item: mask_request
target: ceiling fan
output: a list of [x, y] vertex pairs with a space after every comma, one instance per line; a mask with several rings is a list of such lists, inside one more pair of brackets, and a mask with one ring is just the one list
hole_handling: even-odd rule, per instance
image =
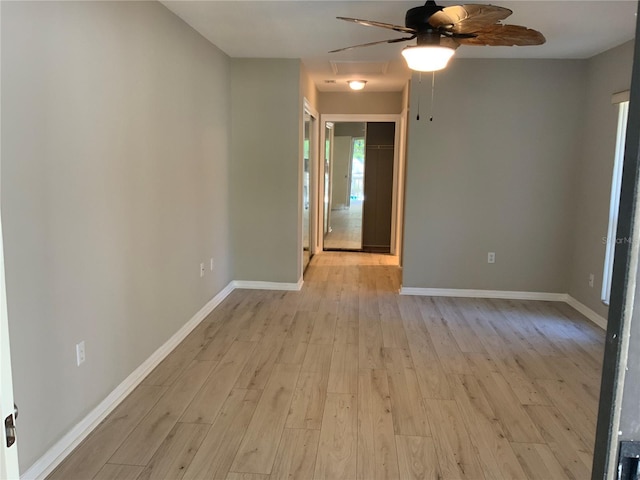
[[328, 53], [334, 53], [356, 48], [386, 43], [399, 43], [416, 39], [416, 45], [405, 47], [402, 52], [410, 69], [418, 71], [429, 72], [444, 69], [459, 45], [492, 46], [512, 46], [541, 45], [546, 41], [544, 36], [538, 31], [517, 25], [508, 25], [499, 23], [513, 13], [510, 9], [493, 5], [477, 4], [456, 5], [444, 7], [438, 5], [432, 0], [427, 0], [424, 5], [409, 9], [405, 16], [405, 26], [354, 18], [336, 17], [341, 20], [357, 23], [361, 25], [384, 28], [409, 35], [403, 37], [351, 46], [334, 50]]

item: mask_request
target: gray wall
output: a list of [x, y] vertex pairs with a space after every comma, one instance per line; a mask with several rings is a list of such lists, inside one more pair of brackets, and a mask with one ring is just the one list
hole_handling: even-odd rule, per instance
[[302, 64], [300, 64], [300, 87], [302, 95], [308, 100], [310, 104], [313, 109], [318, 110], [318, 97], [319, 93], [313, 81], [306, 70]]
[[[523, 60], [472, 60], [458, 59], [436, 77], [434, 121], [428, 122], [428, 104], [422, 103], [421, 120], [416, 122], [417, 100], [420, 90], [416, 77], [412, 83], [407, 166], [403, 287], [515, 290], [547, 292], [566, 292], [571, 261], [572, 242], [571, 217], [573, 213], [571, 195], [575, 163], [581, 140], [586, 67], [585, 61]], [[496, 251], [496, 263], [491, 265], [486, 262], [488, 251]], [[421, 98], [430, 98], [425, 91]]]
[[[605, 251], [603, 237], [607, 236], [611, 181], [614, 157], [618, 116], [618, 106], [611, 103], [611, 94], [628, 89], [630, 85], [633, 51], [633, 41], [625, 44], [594, 57], [588, 61], [587, 72], [587, 88], [585, 100], [585, 127], [581, 137], [581, 149], [575, 163], [573, 216], [571, 241], [573, 253], [571, 272], [569, 279], [568, 292], [576, 299], [606, 318], [608, 308], [600, 301]], [[593, 289], [588, 286], [589, 273], [594, 273], [596, 281]]]
[[300, 60], [254, 59], [231, 59], [231, 99], [233, 106], [231, 117], [232, 140], [231, 145], [231, 204], [234, 271], [235, 280], [285, 282], [298, 282], [301, 272], [301, 256], [300, 197], [299, 193], [301, 144], [302, 139], [301, 124], [302, 107], [300, 88]]
[[[158, 3], [106, 2], [42, 3], [2, 2], [2, 199], [7, 286], [15, 398], [20, 407], [19, 455], [22, 472], [90, 411], [232, 279], [229, 262], [228, 170], [229, 154], [228, 58]], [[86, 362], [80, 367], [75, 366], [75, 343], [86, 341]], [[207, 264], [212, 256], [217, 268], [200, 279], [199, 263]]]
[[364, 137], [366, 132], [366, 122], [334, 122], [334, 135], [337, 136]]
[[402, 92], [372, 92], [361, 91], [357, 92], [320, 92], [318, 96], [318, 106], [320, 113], [325, 114], [398, 114], [402, 112]]

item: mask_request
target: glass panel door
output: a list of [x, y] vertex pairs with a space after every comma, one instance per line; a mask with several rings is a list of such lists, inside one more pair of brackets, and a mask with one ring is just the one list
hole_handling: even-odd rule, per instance
[[311, 134], [312, 130], [313, 118], [309, 112], [305, 111], [304, 116], [303, 143], [302, 174], [302, 225], [303, 271], [309, 263], [312, 254], [311, 249], [311, 207], [312, 163], [312, 154], [313, 150]]
[[[324, 250], [343, 250], [360, 251], [362, 247], [365, 155], [366, 122], [335, 122], [332, 129], [330, 155], [328, 187], [324, 187], [328, 194], [325, 198], [325, 206], [328, 210], [329, 223], [324, 236]], [[327, 184], [327, 172], [325, 172], [325, 183]]]
[[324, 235], [326, 236], [331, 230], [331, 183], [333, 148], [334, 126], [333, 122], [326, 122], [325, 127], [324, 165]]

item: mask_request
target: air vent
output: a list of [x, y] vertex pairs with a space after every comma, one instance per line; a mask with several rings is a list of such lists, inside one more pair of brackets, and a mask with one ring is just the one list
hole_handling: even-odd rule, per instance
[[336, 84], [336, 80], [330, 79], [328, 79], [323, 81], [325, 82], [323, 83], [328, 84]]
[[387, 72], [388, 66], [388, 62], [368, 62], [346, 61], [330, 61], [333, 72], [337, 75], [357, 75], [362, 76], [383, 75]]

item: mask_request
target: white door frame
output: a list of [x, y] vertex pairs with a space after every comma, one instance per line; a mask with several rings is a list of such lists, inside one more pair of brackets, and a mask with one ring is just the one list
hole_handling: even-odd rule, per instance
[[[316, 174], [317, 179], [316, 188], [318, 195], [318, 201], [316, 211], [317, 251], [322, 252], [324, 248], [325, 225], [326, 221], [325, 214], [325, 179], [326, 145], [326, 125], [327, 121], [323, 119], [327, 116], [323, 114], [320, 117], [319, 127], [320, 137], [318, 153], [318, 160]], [[331, 160], [333, 156], [333, 142], [331, 142], [330, 159], [330, 166], [331, 168]], [[329, 184], [331, 181], [331, 169], [330, 169], [329, 178]], [[329, 198], [329, 217], [330, 213], [330, 196]], [[333, 129], [333, 125], [329, 128]]]
[[[402, 121], [402, 114], [321, 114], [320, 119], [320, 130], [321, 134], [320, 145], [325, 145], [325, 122], [395, 122], [394, 153], [392, 207], [391, 234], [391, 246], [390, 251], [392, 255], [399, 255], [402, 241], [402, 225], [403, 215], [401, 209], [403, 205], [404, 172], [405, 150], [405, 138], [404, 131], [405, 127]], [[317, 183], [320, 198], [324, 198], [324, 181]], [[324, 235], [319, 235], [319, 241], [320, 251], [324, 246]], [[318, 225], [325, 220], [322, 214], [318, 221]], [[318, 171], [318, 178], [324, 177], [324, 172]], [[402, 150], [403, 155], [399, 155]]]
[[[13, 387], [8, 325], [7, 302], [4, 269], [4, 253], [2, 237], [1, 217], [0, 220], [0, 419], [4, 425], [4, 419], [13, 414], [14, 410]], [[0, 478], [5, 479], [19, 479], [19, 472], [17, 448], [17, 442], [7, 449], [4, 427], [2, 429], [0, 452]]]
[[[397, 202], [393, 211], [397, 215], [394, 222], [397, 227], [395, 231], [395, 254], [399, 259], [399, 265], [403, 266], [403, 259], [404, 205], [405, 197], [404, 193], [405, 189], [406, 150], [406, 146], [408, 118], [409, 113], [406, 107], [400, 115], [399, 141], [397, 149], [398, 151], [398, 160], [394, 165], [394, 190], [394, 198]], [[395, 139], [398, 140], [398, 135]]]
[[[318, 201], [317, 183], [314, 177], [317, 175], [317, 169], [319, 145], [318, 139], [319, 135], [320, 116], [318, 112], [311, 104], [307, 98], [303, 98], [302, 123], [301, 128], [304, 133], [304, 118], [305, 114], [311, 115], [312, 119], [310, 126], [309, 147], [309, 170], [310, 174], [309, 183], [309, 222], [310, 226], [309, 241], [310, 255], [313, 256], [319, 251], [317, 237], [317, 210], [316, 206]], [[300, 204], [299, 223], [301, 233], [304, 227], [302, 197], [304, 169], [303, 160], [303, 148], [302, 146], [300, 158], [299, 193]], [[301, 257], [300, 262], [301, 267], [300, 278], [302, 278], [304, 268], [303, 264], [304, 248], [302, 237], [300, 240], [300, 253]]]
[[[0, 215], [0, 421], [4, 424], [4, 419], [14, 414], [14, 406], [12, 372], [11, 363], [6, 288], [5, 277], [4, 254], [1, 213]], [[5, 433], [3, 425], [0, 441], [0, 479], [19, 479], [19, 469], [17, 447], [17, 442], [7, 449]]]

